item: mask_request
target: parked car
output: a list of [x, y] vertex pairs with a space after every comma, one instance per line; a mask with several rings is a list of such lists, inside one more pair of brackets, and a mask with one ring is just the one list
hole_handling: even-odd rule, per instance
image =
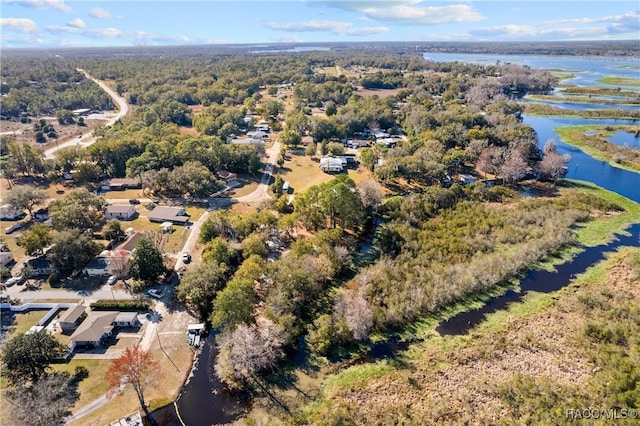
[[10, 234], [14, 232], [23, 228], [24, 226], [24, 224], [20, 222], [18, 222], [6, 228], [5, 231], [6, 234]]
[[26, 278], [24, 277], [11, 277], [13, 278], [9, 278], [5, 283], [5, 284], [7, 287], [12, 286], [15, 284], [20, 285], [24, 284], [26, 282]]
[[131, 199], [130, 198], [129, 203], [134, 205], [139, 204], [140, 204], [140, 200], [136, 199]]
[[117, 277], [115, 275], [112, 275], [108, 278], [107, 283], [107, 284], [111, 286], [115, 284], [117, 280]]
[[152, 288], [152, 289], [147, 290], [147, 294], [152, 297], [159, 299], [163, 297], [164, 294], [163, 293], [161, 290], [155, 289]]
[[182, 261], [186, 264], [190, 263], [191, 261], [191, 255], [187, 252], [183, 252], [182, 255]]

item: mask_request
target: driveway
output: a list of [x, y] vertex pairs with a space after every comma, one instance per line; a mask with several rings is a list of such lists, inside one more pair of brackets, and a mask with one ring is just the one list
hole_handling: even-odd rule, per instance
[[253, 192], [244, 196], [235, 198], [236, 201], [248, 203], [261, 202], [272, 198], [268, 193], [268, 189], [273, 173], [273, 169], [275, 166], [278, 156], [280, 153], [281, 146], [279, 142], [275, 142], [271, 148], [267, 149], [267, 164], [259, 185]]

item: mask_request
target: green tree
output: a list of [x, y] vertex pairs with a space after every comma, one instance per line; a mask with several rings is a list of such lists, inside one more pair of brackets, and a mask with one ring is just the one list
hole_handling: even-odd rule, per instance
[[155, 248], [149, 240], [143, 238], [138, 241], [130, 261], [129, 271], [131, 276], [135, 279], [149, 283], [156, 281], [160, 275], [164, 272], [164, 268], [162, 255], [159, 250]]
[[60, 199], [52, 202], [49, 207], [49, 212], [52, 222], [54, 228], [58, 230], [71, 229], [75, 228], [81, 230], [91, 229], [94, 230], [99, 228], [104, 216], [104, 208], [106, 204], [105, 200], [101, 197], [96, 196], [92, 194], [86, 189], [82, 188], [70, 192]]
[[232, 254], [230, 247], [228, 245], [223, 239], [217, 237], [206, 244], [205, 249], [203, 253], [203, 262], [212, 262], [216, 264], [222, 264], [229, 265]]
[[298, 146], [301, 142], [301, 138], [300, 134], [290, 129], [286, 129], [279, 134], [280, 142], [287, 146]]
[[71, 273], [74, 269], [80, 269], [86, 266], [93, 257], [101, 252], [101, 247], [88, 236], [84, 233], [80, 232], [76, 229], [60, 231], [52, 240], [52, 247], [48, 254], [49, 257], [59, 270], [62, 276], [66, 276]]
[[105, 225], [102, 231], [102, 235], [105, 240], [116, 240], [124, 236], [124, 232], [122, 229], [121, 222], [117, 219], [110, 219]]
[[246, 323], [251, 322], [253, 315], [254, 303], [256, 302], [257, 296], [254, 287], [254, 280], [245, 278], [233, 278], [222, 291], [218, 292], [213, 302], [213, 309], [210, 318], [212, 326], [217, 328], [230, 327], [239, 323]]
[[1, 358], [4, 365], [3, 373], [13, 384], [20, 384], [25, 381], [36, 382], [47, 370], [51, 363], [63, 355], [65, 348], [54, 336], [45, 332], [40, 333], [26, 334], [19, 335], [7, 342], [2, 351]]
[[20, 210], [27, 210], [32, 221], [32, 212], [35, 206], [43, 203], [46, 199], [46, 193], [41, 189], [28, 185], [17, 185], [5, 195], [5, 202], [14, 208]]
[[211, 304], [217, 292], [221, 290], [224, 285], [228, 271], [228, 267], [223, 263], [205, 262], [188, 269], [183, 276], [177, 289], [177, 298], [198, 313], [201, 319], [205, 319], [211, 308]]
[[373, 171], [375, 165], [378, 159], [378, 157], [372, 149], [368, 148], [363, 148], [360, 153], [360, 161], [364, 167], [371, 171]]
[[269, 250], [264, 240], [264, 236], [258, 232], [254, 232], [242, 241], [243, 257], [247, 258], [254, 254], [263, 257], [267, 257]]
[[48, 247], [52, 241], [51, 231], [48, 227], [41, 223], [34, 223], [28, 230], [23, 232], [21, 237], [17, 242], [18, 245], [24, 248], [27, 255], [32, 256], [42, 254], [44, 248]]

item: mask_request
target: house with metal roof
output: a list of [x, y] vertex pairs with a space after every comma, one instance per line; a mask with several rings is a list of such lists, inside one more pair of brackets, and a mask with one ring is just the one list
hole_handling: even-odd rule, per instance
[[134, 219], [137, 214], [137, 211], [134, 205], [107, 205], [105, 209], [105, 219], [109, 219], [130, 220]]
[[185, 224], [189, 222], [190, 218], [186, 211], [184, 207], [160, 206], [156, 206], [149, 214], [149, 220], [152, 222], [157, 222], [161, 223], [166, 222], [171, 222], [175, 224]]

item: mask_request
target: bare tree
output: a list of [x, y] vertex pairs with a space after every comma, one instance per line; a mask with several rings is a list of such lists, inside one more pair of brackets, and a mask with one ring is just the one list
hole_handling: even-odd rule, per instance
[[370, 330], [373, 325], [373, 313], [368, 301], [359, 294], [353, 291], [343, 291], [336, 297], [334, 305], [334, 314], [338, 317], [344, 318], [347, 327], [351, 332], [355, 340], [363, 340], [367, 338]]
[[366, 210], [373, 210], [379, 205], [382, 200], [384, 195], [382, 190], [382, 186], [377, 182], [370, 179], [368, 179], [361, 182], [358, 186], [358, 190], [363, 204]]
[[513, 183], [518, 181], [526, 175], [528, 166], [526, 162], [519, 151], [513, 150], [507, 153], [504, 163], [499, 167], [499, 175], [503, 178], [506, 183]]
[[233, 331], [222, 334], [218, 339], [219, 354], [216, 361], [215, 370], [219, 378], [231, 388], [241, 387], [244, 383], [254, 378], [255, 374], [263, 370], [274, 367], [283, 354], [282, 347], [285, 341], [285, 334], [281, 327], [264, 318], [259, 318], [256, 325], [238, 324]]
[[58, 372], [51, 374], [46, 374], [39, 380], [28, 385], [21, 385], [7, 390], [6, 395], [8, 403], [5, 407], [11, 414], [11, 424], [19, 426], [46, 426], [60, 424], [69, 413], [71, 408], [78, 397], [76, 386], [67, 373]]
[[112, 275], [123, 278], [127, 277], [129, 268], [129, 261], [128, 252], [121, 250], [115, 250], [110, 258], [109, 270]]
[[541, 177], [550, 178], [554, 180], [554, 181], [565, 174], [567, 169], [567, 164], [570, 158], [569, 154], [561, 155], [557, 152], [555, 141], [553, 139], [549, 139], [545, 144], [543, 151], [543, 157], [538, 166]]
[[498, 147], [492, 146], [483, 150], [478, 159], [477, 165], [478, 169], [485, 173], [489, 173], [495, 175], [497, 175], [500, 168], [504, 162], [504, 150]]

